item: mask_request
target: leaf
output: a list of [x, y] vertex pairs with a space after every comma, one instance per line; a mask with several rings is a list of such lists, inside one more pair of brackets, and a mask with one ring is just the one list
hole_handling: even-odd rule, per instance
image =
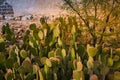
[[47, 76], [49, 69], [50, 68], [46, 65], [44, 65], [44, 71]]
[[81, 80], [80, 79], [79, 71], [75, 70], [73, 72], [73, 79], [77, 80]]
[[30, 30], [36, 30], [36, 24], [31, 24], [29, 27]]
[[28, 41], [30, 32], [28, 29], [25, 33], [25, 36], [23, 37], [23, 41], [26, 42]]
[[46, 63], [46, 61], [47, 57], [42, 57], [41, 59], [41, 63], [45, 65]]
[[76, 33], [76, 28], [74, 24], [71, 30], [71, 33], [74, 34]]
[[25, 79], [26, 80], [34, 80], [35, 78], [36, 77], [32, 74], [28, 74]]
[[22, 66], [21, 65], [18, 69], [18, 72], [24, 75], [25, 73], [26, 75], [26, 69]]
[[101, 66], [100, 74], [102, 75], [106, 75], [109, 71], [109, 67], [105, 66]]
[[62, 46], [62, 42], [59, 36], [58, 41], [59, 46]]
[[114, 51], [116, 51], [116, 55], [119, 55], [120, 57], [120, 48], [118, 48]]
[[114, 80], [120, 80], [120, 72], [116, 71], [114, 74]]
[[14, 73], [13, 75], [12, 70], [8, 69], [6, 74], [5, 75], [5, 79], [8, 80], [13, 80], [14, 78]]
[[33, 74], [37, 74], [38, 69], [38, 65], [33, 65]]
[[119, 61], [120, 57], [117, 55], [116, 54], [113, 58], [113, 61]]
[[84, 46], [82, 45], [79, 46], [77, 51], [79, 56], [82, 56], [84, 54], [85, 50]]
[[113, 64], [113, 59], [112, 58], [108, 58], [107, 66], [108, 64], [108, 66], [112, 66]]
[[50, 58], [55, 56], [54, 51], [50, 51], [48, 54], [49, 59]]
[[6, 68], [12, 68], [14, 63], [14, 59], [10, 58], [6, 60], [5, 63]]
[[39, 31], [38, 34], [39, 39], [42, 40], [44, 37], [44, 35], [42, 31]]
[[62, 49], [62, 57], [65, 58], [67, 54], [66, 55], [66, 50], [64, 49]]
[[58, 57], [62, 57], [62, 53], [60, 48], [57, 48], [55, 52], [56, 56]]
[[53, 30], [53, 38], [59, 37], [60, 34], [60, 30], [58, 26], [56, 26]]
[[75, 51], [73, 47], [71, 50], [71, 59], [74, 60], [75, 58]]
[[39, 19], [41, 20], [40, 21], [42, 25], [45, 23], [46, 23], [45, 18], [43, 17]]
[[119, 61], [115, 61], [117, 62], [114, 62], [114, 64], [112, 68], [115, 70], [120, 68], [120, 62]]
[[13, 64], [13, 68], [16, 70], [20, 67], [19, 63], [16, 62]]
[[47, 35], [48, 30], [46, 29], [43, 30], [44, 36], [45, 38]]
[[12, 49], [14, 48], [10, 49], [9, 53], [9, 57], [14, 59], [15, 61], [17, 56], [14, 50]]
[[87, 45], [87, 52], [89, 57], [94, 57], [96, 54], [96, 48], [93, 47], [89, 45]]
[[94, 63], [93, 65], [93, 61], [94, 61], [92, 57], [89, 57], [88, 62], [87, 60], [87, 65], [88, 69], [93, 69]]
[[84, 80], [83, 76], [83, 72], [81, 71], [73, 70], [73, 80], [75, 79], [76, 80]]
[[20, 55], [24, 60], [27, 56], [27, 52], [25, 50], [21, 50], [20, 53]]
[[35, 39], [31, 36], [29, 38], [29, 45], [34, 48], [38, 47], [37, 46], [37, 43]]
[[109, 48], [103, 48], [102, 52], [104, 55], [109, 54], [110, 51]]
[[28, 57], [23, 61], [22, 65], [24, 69], [25, 74], [26, 73], [28, 72], [32, 73], [33, 68], [31, 62], [31, 61]]
[[5, 51], [5, 44], [4, 40], [1, 36], [0, 34], [0, 52]]
[[[38, 56], [38, 52], [37, 48], [30, 48], [32, 55], [37, 56]], [[41, 55], [42, 55], [42, 54], [41, 53]]]
[[0, 53], [0, 63], [4, 63], [6, 59], [4, 54], [2, 53]]
[[58, 80], [57, 74], [56, 73], [52, 74], [54, 75], [54, 80]]
[[82, 71], [83, 67], [82, 63], [81, 62], [80, 60], [78, 63], [77, 61], [77, 71]]
[[46, 59], [46, 64], [48, 67], [52, 67], [52, 63], [51, 62], [49, 59]]
[[34, 30], [33, 33], [33, 35], [36, 40], [40, 40], [39, 36], [38, 35], [38, 30]]
[[39, 76], [40, 80], [44, 80], [44, 76], [43, 76], [41, 71], [39, 69]]

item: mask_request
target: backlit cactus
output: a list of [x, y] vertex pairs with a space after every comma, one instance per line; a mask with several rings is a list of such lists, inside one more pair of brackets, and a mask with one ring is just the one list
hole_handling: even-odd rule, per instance
[[[8, 24], [3, 26], [4, 28], [2, 29], [5, 34], [0, 35], [0, 80], [17, 80], [15, 79], [22, 80], [73, 80], [119, 80], [119, 75], [120, 75], [119, 71], [120, 67], [120, 50], [119, 48], [110, 46], [110, 47], [100, 44], [99, 44], [95, 47], [91, 44], [89, 40], [85, 42], [83, 38], [85, 38], [83, 34], [87, 30], [82, 29], [81, 25], [82, 23], [76, 21], [78, 20], [74, 17], [64, 18], [61, 17], [57, 19], [52, 23], [47, 23], [45, 19], [43, 18], [40, 19], [41, 24], [40, 26], [42, 27], [38, 27], [35, 23], [30, 25], [28, 30], [26, 30], [25, 34], [21, 40], [23, 41], [23, 44], [19, 44], [16, 39], [13, 31], [10, 29]], [[112, 79], [111, 77], [112, 74]]]

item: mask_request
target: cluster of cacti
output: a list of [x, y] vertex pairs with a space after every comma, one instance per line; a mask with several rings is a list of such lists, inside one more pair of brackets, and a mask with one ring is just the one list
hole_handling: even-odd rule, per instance
[[67, 20], [61, 17], [53, 21], [53, 23], [47, 23], [44, 18], [39, 19], [41, 23], [40, 27], [35, 25], [36, 24], [31, 24], [29, 28], [25, 33], [22, 39], [23, 43], [24, 44], [19, 44], [16, 39], [15, 36], [14, 32], [9, 28], [9, 24], [4, 25], [2, 29], [2, 33], [0, 36], [0, 80], [90, 80], [118, 80], [120, 79], [119, 75], [120, 75], [119, 69], [120, 71], [120, 61], [119, 63], [120, 57], [120, 50], [118, 47], [117, 49], [112, 47], [104, 47], [101, 45], [96, 45], [96, 47], [94, 47], [83, 41], [82, 29], [81, 24], [75, 17], [69, 17]]

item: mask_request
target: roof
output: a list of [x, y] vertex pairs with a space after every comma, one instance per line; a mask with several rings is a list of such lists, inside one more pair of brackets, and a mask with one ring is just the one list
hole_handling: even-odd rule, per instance
[[0, 14], [3, 15], [10, 14], [14, 14], [14, 12], [12, 6], [9, 4], [4, 0], [2, 1], [0, 1]]
[[0, 6], [4, 1], [6, 0], [0, 0]]

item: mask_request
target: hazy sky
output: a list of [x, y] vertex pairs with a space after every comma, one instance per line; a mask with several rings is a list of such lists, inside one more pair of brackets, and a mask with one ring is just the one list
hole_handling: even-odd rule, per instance
[[58, 8], [60, 5], [62, 0], [7, 0], [7, 2], [11, 4], [13, 7], [15, 14], [16, 15], [26, 14], [30, 13], [39, 14], [39, 13], [46, 14], [54, 14], [58, 13], [60, 9]]

